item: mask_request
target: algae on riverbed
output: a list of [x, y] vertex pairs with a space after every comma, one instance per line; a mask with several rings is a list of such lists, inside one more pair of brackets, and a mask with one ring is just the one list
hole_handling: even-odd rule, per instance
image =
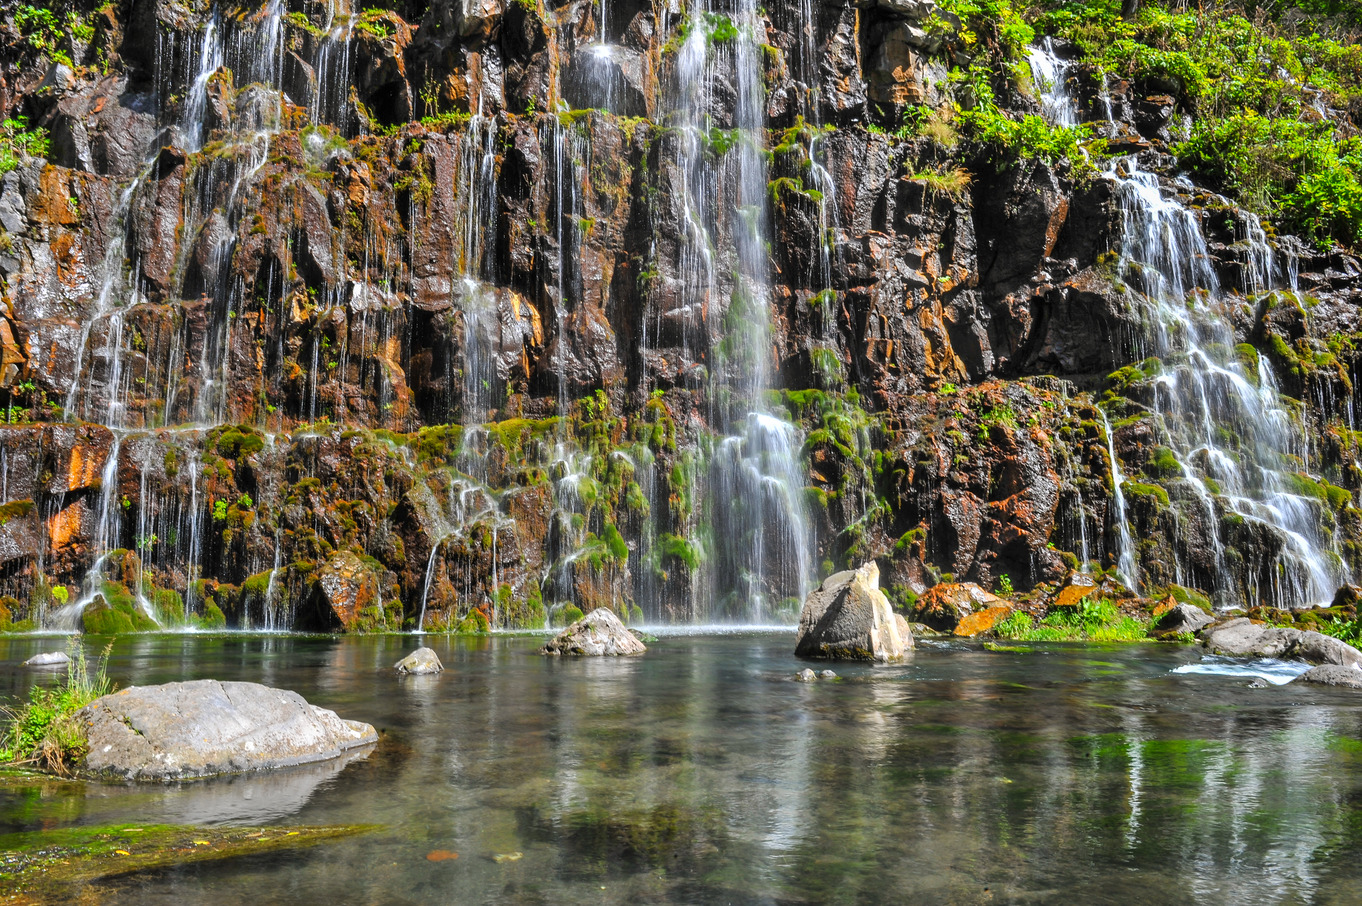
[[375, 831], [380, 825], [275, 826], [271, 827], [212, 828], [172, 825], [103, 825], [59, 828], [0, 835], [0, 897], [7, 902], [36, 903], [70, 903], [83, 886], [131, 874], [199, 862], [215, 861], [313, 846], [321, 843]]

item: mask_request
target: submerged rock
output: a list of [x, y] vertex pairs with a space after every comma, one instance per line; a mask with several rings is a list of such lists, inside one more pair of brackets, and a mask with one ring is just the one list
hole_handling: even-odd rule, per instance
[[435, 674], [443, 671], [443, 666], [435, 651], [428, 647], [421, 647], [412, 652], [395, 664], [394, 668], [399, 674], [418, 675]]
[[90, 747], [82, 768], [92, 773], [131, 780], [169, 781], [273, 769], [334, 758], [351, 749], [377, 742], [377, 734], [371, 725], [339, 718], [334, 712], [311, 705], [297, 693], [252, 683], [203, 680], [125, 689], [99, 698], [76, 714]]
[[1314, 664], [1330, 664], [1349, 667], [1362, 667], [1362, 652], [1342, 641], [1317, 632], [1270, 626], [1253, 622], [1246, 618], [1236, 618], [1206, 629], [1203, 635], [1203, 645], [1213, 653], [1238, 657], [1262, 657], [1302, 661]]
[[913, 646], [913, 639], [902, 617], [893, 613], [887, 598], [878, 586], [879, 570], [872, 560], [857, 570], [840, 572], [828, 578], [806, 598], [801, 614], [795, 654], [800, 657], [882, 661], [900, 658]]
[[930, 588], [919, 597], [915, 606], [915, 616], [918, 621], [940, 632], [953, 632], [962, 620], [977, 610], [1004, 603], [1001, 599], [974, 583], [942, 583]]
[[38, 667], [61, 666], [69, 664], [71, 659], [65, 652], [44, 652], [35, 655], [24, 661], [21, 666], [30, 667]]
[[1314, 667], [1297, 677], [1293, 682], [1300, 682], [1362, 689], [1362, 669], [1334, 664], [1325, 664]]
[[606, 608], [598, 608], [567, 627], [541, 649], [541, 653], [549, 655], [600, 656], [622, 656], [640, 654], [646, 651], [646, 646], [627, 629], [613, 612]]

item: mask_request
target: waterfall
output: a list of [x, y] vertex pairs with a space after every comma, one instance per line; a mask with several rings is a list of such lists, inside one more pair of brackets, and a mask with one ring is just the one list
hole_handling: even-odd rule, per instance
[[[1153, 306], [1148, 342], [1165, 369], [1155, 380], [1155, 406], [1183, 478], [1204, 510], [1215, 549], [1215, 569], [1194, 576], [1178, 555], [1180, 575], [1213, 591], [1221, 603], [1269, 603], [1280, 607], [1327, 602], [1347, 576], [1341, 559], [1321, 530], [1321, 503], [1297, 491], [1294, 473], [1305, 470], [1308, 452], [1302, 429], [1284, 406], [1268, 360], [1256, 353], [1252, 374], [1235, 353], [1235, 337], [1227, 314], [1234, 301], [1223, 294], [1197, 214], [1164, 189], [1155, 175], [1139, 170], [1134, 160], [1124, 160], [1107, 174], [1116, 186], [1122, 221], [1120, 270]], [[1243, 571], [1250, 586], [1258, 575], [1269, 577], [1269, 588], [1232, 588], [1219, 530], [1226, 513], [1268, 528], [1281, 545], [1270, 561]], [[1276, 284], [1271, 252], [1261, 231], [1251, 227], [1244, 238], [1246, 286], [1266, 289]]]
[[1123, 487], [1124, 481], [1115, 447], [1114, 432], [1105, 411], [1101, 406], [1096, 406], [1101, 417], [1106, 444], [1106, 450], [1112, 478], [1112, 497], [1116, 514], [1109, 520], [1116, 528], [1118, 545], [1115, 552], [1118, 576], [1126, 586], [1132, 589], [1139, 589], [1138, 564], [1135, 555], [1135, 547], [1128, 523], [1126, 503]]
[[[1229, 315], [1240, 300], [1224, 293], [1197, 213], [1179, 199], [1178, 192], [1191, 189], [1189, 182], [1166, 186], [1155, 174], [1142, 171], [1134, 157], [1115, 161], [1105, 173], [1114, 186], [1120, 214], [1118, 270], [1127, 290], [1146, 302], [1145, 350], [1160, 360], [1160, 373], [1152, 378], [1153, 407], [1176, 465], [1176, 477], [1189, 494], [1210, 546], [1210, 564], [1194, 565], [1185, 544], [1175, 545], [1174, 580], [1210, 590], [1221, 605], [1266, 603], [1286, 607], [1326, 602], [1348, 575], [1332, 537], [1321, 531], [1322, 504], [1299, 491], [1300, 476], [1308, 466], [1309, 443], [1284, 404], [1268, 360], [1254, 351], [1251, 367], [1241, 359]], [[1048, 39], [1030, 50], [1029, 59], [1047, 119], [1060, 127], [1078, 124], [1078, 109], [1067, 87], [1073, 64], [1061, 59]], [[1275, 289], [1280, 283], [1272, 248], [1258, 219], [1246, 214], [1238, 243], [1245, 290], [1251, 298]], [[1222, 534], [1226, 521], [1242, 520], [1265, 529], [1280, 547], [1265, 562], [1231, 566]], [[1137, 588], [1139, 577], [1112, 430], [1104, 413], [1119, 538], [1118, 571], [1126, 583]], [[1244, 575], [1244, 588], [1235, 588], [1231, 576]], [[1103, 106], [1110, 119], [1110, 103], [1103, 90]]]
[[[701, 4], [691, 8], [673, 64], [674, 91], [669, 100], [682, 209], [679, 272], [682, 282], [683, 345], [707, 329], [714, 338], [714, 326], [705, 323], [705, 310], [724, 311], [722, 327], [708, 361], [709, 425], [722, 434], [710, 448], [705, 512], [711, 535], [704, 558], [712, 599], [709, 612], [696, 617], [764, 622], [792, 615], [811, 583], [812, 544], [803, 502], [804, 477], [798, 461], [800, 443], [796, 429], [770, 413], [762, 396], [770, 385], [773, 344], [771, 329], [768, 250], [767, 165], [763, 146], [765, 115], [758, 36], [765, 28], [753, 0], [740, 0], [736, 7], [720, 9]], [[732, 106], [719, 113], [711, 89], [718, 68], [730, 74], [734, 92]]]
[[1069, 90], [1068, 83], [1073, 71], [1073, 61], [1061, 59], [1055, 51], [1052, 38], [1046, 37], [1040, 43], [1028, 49], [1028, 62], [1033, 82], [1041, 100], [1043, 116], [1056, 126], [1071, 128], [1079, 124], [1077, 109]]

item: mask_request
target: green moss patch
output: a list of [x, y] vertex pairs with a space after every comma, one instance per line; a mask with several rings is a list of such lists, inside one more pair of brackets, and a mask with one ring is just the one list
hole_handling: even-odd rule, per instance
[[108, 879], [177, 866], [308, 847], [377, 830], [379, 825], [349, 825], [243, 828], [208, 828], [164, 825], [117, 825], [51, 829], [0, 836], [0, 849], [7, 853], [0, 869], [0, 895], [7, 897], [30, 897], [40, 902], [74, 902], [81, 886]]

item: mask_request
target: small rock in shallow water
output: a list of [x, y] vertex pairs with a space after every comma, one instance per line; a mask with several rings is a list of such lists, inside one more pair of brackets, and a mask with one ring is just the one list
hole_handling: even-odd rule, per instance
[[428, 647], [420, 647], [396, 663], [393, 668], [400, 674], [419, 675], [439, 673], [443, 670], [443, 666], [435, 651]]
[[823, 670], [817, 675], [821, 678], [827, 679], [836, 678], [837, 674], [831, 670]]
[[23, 662], [21, 666], [31, 667], [64, 666], [70, 662], [70, 657], [64, 652], [44, 652], [35, 655]]
[[813, 682], [818, 678], [814, 671], [808, 668], [804, 668], [796, 674], [795, 679], [801, 682]]
[[614, 613], [605, 608], [598, 608], [570, 625], [541, 649], [541, 653], [549, 655], [600, 656], [623, 656], [640, 654], [646, 651], [646, 646], [627, 630]]

